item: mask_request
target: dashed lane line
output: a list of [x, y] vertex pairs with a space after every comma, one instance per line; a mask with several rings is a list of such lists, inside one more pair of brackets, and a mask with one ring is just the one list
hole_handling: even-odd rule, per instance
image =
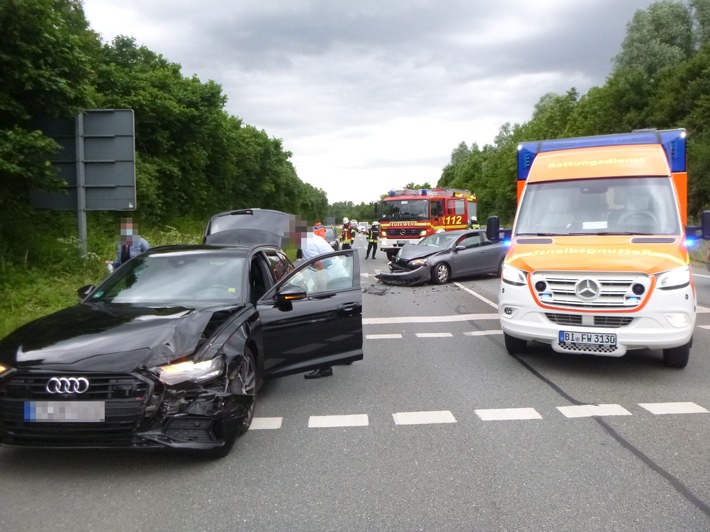
[[317, 416], [310, 416], [308, 426], [310, 428], [327, 428], [342, 427], [365, 426], [369, 426], [369, 419], [367, 414], [357, 414], [355, 415], [339, 415]]
[[453, 337], [452, 333], [446, 332], [440, 332], [436, 333], [415, 333], [415, 336], [419, 338], [444, 338]]
[[282, 417], [254, 417], [251, 423], [250, 429], [259, 430], [272, 430], [281, 428], [283, 419]]
[[656, 415], [679, 414], [710, 413], [708, 410], [692, 402], [673, 402], [669, 403], [638, 403], [641, 407]]
[[402, 334], [397, 333], [393, 333], [391, 334], [373, 334], [365, 335], [365, 339], [371, 340], [384, 339], [402, 339]]
[[456, 423], [456, 419], [450, 411], [429, 411], [427, 412], [414, 412], [394, 413], [393, 417], [395, 424], [400, 425], [437, 424], [446, 423]]
[[466, 336], [474, 336], [497, 335], [502, 335], [504, 331], [500, 330], [483, 330], [479, 331], [474, 331], [464, 332], [463, 334]]
[[[566, 418], [621, 416], [632, 416], [633, 414], [619, 404], [589, 404], [585, 405], [563, 406], [555, 408]], [[395, 425], [403, 425], [447, 424], [458, 423], [452, 411], [437, 411], [400, 412], [392, 414]], [[530, 407], [523, 408], [475, 409], [474, 412], [481, 421], [511, 421], [544, 419], [542, 415], [534, 408]], [[637, 403], [640, 407], [654, 415], [710, 414], [709, 410], [693, 402], [662, 402], [660, 403]], [[369, 418], [367, 414], [348, 415], [309, 416], [308, 428], [323, 428], [369, 426]], [[249, 430], [272, 430], [282, 428], [283, 417], [254, 417]]]
[[503, 409], [478, 409], [473, 411], [482, 421], [511, 420], [525, 420], [542, 419], [542, 416], [533, 408], [507, 408]]
[[558, 407], [557, 408], [565, 417], [572, 418], [587, 417], [610, 416], [628, 416], [633, 415], [629, 411], [617, 404], [602, 404], [598, 405], [581, 405]]

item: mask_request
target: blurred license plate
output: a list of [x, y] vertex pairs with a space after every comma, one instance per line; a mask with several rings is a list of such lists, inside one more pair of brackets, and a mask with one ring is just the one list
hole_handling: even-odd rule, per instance
[[585, 344], [607, 346], [616, 346], [617, 340], [616, 334], [600, 333], [583, 333], [577, 332], [559, 331], [559, 343], [568, 343]]
[[27, 422], [65, 422], [69, 423], [84, 422], [105, 422], [105, 403], [102, 401], [26, 401], [24, 404], [24, 420]]

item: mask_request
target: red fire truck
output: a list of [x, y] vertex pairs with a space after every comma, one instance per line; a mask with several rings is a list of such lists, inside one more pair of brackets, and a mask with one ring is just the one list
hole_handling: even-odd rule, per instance
[[378, 215], [380, 226], [379, 248], [386, 253], [390, 260], [395, 256], [399, 248], [408, 243], [416, 243], [422, 238], [440, 230], [449, 231], [467, 228], [471, 216], [476, 216], [476, 195], [467, 190], [435, 188], [414, 190], [410, 189], [392, 190], [381, 201], [378, 206]]

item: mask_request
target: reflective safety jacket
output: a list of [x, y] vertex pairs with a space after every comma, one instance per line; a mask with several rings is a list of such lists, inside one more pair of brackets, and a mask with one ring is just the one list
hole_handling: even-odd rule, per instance
[[343, 226], [342, 230], [341, 241], [343, 244], [352, 244], [355, 238], [355, 232], [353, 228], [349, 225]]
[[375, 229], [371, 228], [368, 232], [367, 237], [368, 242], [377, 242], [378, 240], [379, 229]]

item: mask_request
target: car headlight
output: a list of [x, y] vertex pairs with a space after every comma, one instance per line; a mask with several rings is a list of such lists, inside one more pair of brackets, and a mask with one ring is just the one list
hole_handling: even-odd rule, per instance
[[428, 258], [422, 258], [420, 259], [415, 259], [411, 261], [410, 260], [410, 265], [413, 266], [424, 266], [428, 264]]
[[657, 285], [659, 289], [673, 289], [682, 288], [690, 284], [691, 276], [690, 269], [687, 265], [683, 267], [668, 271], [657, 275]]
[[502, 281], [512, 285], [521, 286], [525, 285], [526, 281], [526, 273], [520, 269], [516, 268], [504, 263], [502, 270]]
[[427, 232], [426, 230], [421, 230], [420, 232], [420, 236], [422, 237], [426, 236]]
[[224, 370], [224, 359], [221, 357], [216, 357], [210, 360], [199, 362], [188, 361], [165, 365], [157, 368], [158, 377], [164, 384], [173, 385], [188, 381], [198, 383], [209, 381], [220, 375]]
[[1, 378], [7, 374], [14, 370], [15, 369], [9, 366], [3, 365], [0, 364], [0, 378]]

